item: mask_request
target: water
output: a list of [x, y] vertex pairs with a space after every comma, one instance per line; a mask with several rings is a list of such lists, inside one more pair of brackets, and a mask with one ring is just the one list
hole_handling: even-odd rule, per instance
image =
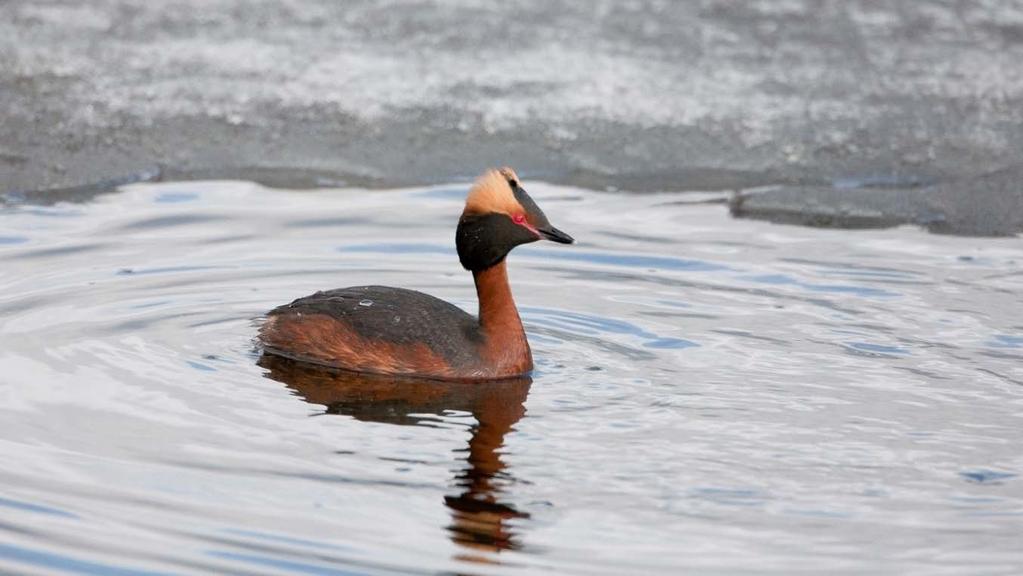
[[[167, 175], [238, 177], [267, 181], [399, 185], [462, 176], [468, 168], [503, 162], [546, 179], [598, 189], [743, 188], [783, 183], [819, 185], [800, 192], [828, 205], [831, 186], [913, 187], [922, 183], [950, 182], [957, 190], [938, 205], [953, 231], [970, 230], [951, 216], [977, 217], [956, 202], [961, 196], [993, 203], [984, 174], [1006, 170], [1023, 180], [1023, 4], [1018, 0], [904, 2], [867, 0], [813, 1], [518, 0], [512, 3], [457, 0], [290, 0], [286, 3], [244, 0], [176, 0], [171, 12], [164, 2], [4, 0], [0, 16], [0, 79], [4, 133], [0, 148], [0, 193], [76, 186], [147, 171], [158, 158]], [[906, 213], [906, 204], [851, 190], [860, 207], [881, 204], [886, 215]], [[996, 186], [1009, 198], [1019, 188]]]
[[1023, 448], [1023, 241], [930, 236], [913, 228], [855, 232], [801, 228], [730, 219], [716, 196], [597, 193], [534, 183], [527, 187], [556, 225], [580, 240], [576, 246], [534, 245], [514, 251], [509, 270], [537, 362], [532, 380], [477, 386], [387, 382], [327, 374], [261, 358], [253, 340], [261, 313], [317, 289], [363, 284], [415, 287], [473, 309], [472, 283], [453, 255], [453, 231], [466, 186], [372, 192], [359, 190], [279, 191], [239, 182], [143, 184], [81, 204], [8, 206], [0, 216], [0, 571], [96, 573], [501, 574], [748, 573], [1018, 573], [1023, 566]]

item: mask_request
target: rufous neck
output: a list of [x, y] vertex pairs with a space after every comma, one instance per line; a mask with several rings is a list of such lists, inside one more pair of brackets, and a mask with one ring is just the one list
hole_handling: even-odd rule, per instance
[[479, 303], [479, 322], [486, 332], [498, 331], [505, 334], [519, 334], [523, 332], [521, 321], [512, 295], [508, 280], [506, 261], [501, 262], [487, 269], [473, 272]]

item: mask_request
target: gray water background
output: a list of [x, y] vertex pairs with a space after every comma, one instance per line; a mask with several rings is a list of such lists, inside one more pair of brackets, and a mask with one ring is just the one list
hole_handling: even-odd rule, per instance
[[509, 164], [528, 176], [600, 190], [738, 190], [759, 192], [735, 211], [743, 216], [831, 226], [888, 226], [910, 221], [940, 232], [1002, 235], [1023, 232], [1023, 6], [1013, 0], [904, 2], [900, 0], [608, 1], [523, 0], [512, 2], [444, 1], [202, 0], [96, 0], [91, 2], [8, 0], [0, 6], [0, 194], [56, 189], [75, 197], [83, 186], [115, 179], [239, 178], [295, 187], [350, 185], [388, 186], [448, 182], [474, 176], [488, 166]]
[[85, 202], [0, 207], [0, 572], [101, 574], [202, 573], [235, 574], [679, 574], [1018, 574], [1023, 567], [1023, 450], [1023, 245], [1020, 240], [931, 235], [912, 227], [848, 232], [731, 219], [720, 195], [606, 193], [529, 181], [527, 187], [555, 224], [580, 240], [576, 246], [531, 245], [510, 256], [510, 275], [537, 363], [532, 384], [481, 389], [411, 388], [296, 379], [260, 366], [253, 335], [267, 309], [322, 288], [379, 283], [420, 289], [474, 310], [471, 277], [458, 266], [452, 232], [467, 188], [464, 184], [391, 190], [278, 191], [243, 182], [193, 182], [138, 185]]

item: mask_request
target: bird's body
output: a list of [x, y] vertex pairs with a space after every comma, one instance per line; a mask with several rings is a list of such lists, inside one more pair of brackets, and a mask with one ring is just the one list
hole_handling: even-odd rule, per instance
[[455, 237], [462, 264], [473, 273], [479, 300], [480, 317], [474, 317], [454, 305], [424, 293], [406, 289], [378, 286], [361, 286], [319, 292], [272, 310], [259, 333], [266, 352], [302, 361], [359, 372], [400, 375], [449, 380], [485, 380], [521, 376], [533, 370], [531, 352], [508, 283], [505, 255], [516, 245], [546, 237], [562, 242], [571, 242], [571, 238], [550, 226], [545, 217], [519, 186], [517, 178], [510, 169], [487, 172], [472, 189]]

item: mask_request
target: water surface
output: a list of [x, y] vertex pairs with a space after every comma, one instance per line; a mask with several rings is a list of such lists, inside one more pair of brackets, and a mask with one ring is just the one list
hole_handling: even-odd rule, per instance
[[553, 222], [580, 240], [576, 246], [532, 245], [513, 252], [509, 272], [538, 366], [531, 379], [479, 386], [392, 382], [325, 373], [261, 358], [253, 338], [262, 313], [318, 289], [364, 284], [398, 285], [423, 290], [474, 310], [473, 284], [454, 256], [453, 233], [465, 186], [371, 192], [359, 190], [280, 191], [240, 182], [140, 184], [83, 204], [5, 207], [0, 219], [0, 571], [116, 574], [211, 573], [386, 574], [393, 573], [574, 574], [675, 573], [1018, 573], [1023, 565], [1023, 448], [1023, 240], [935, 237], [911, 228], [854, 232], [791, 227], [731, 219], [721, 204], [693, 203], [678, 195], [598, 193], [535, 183], [528, 187]]

